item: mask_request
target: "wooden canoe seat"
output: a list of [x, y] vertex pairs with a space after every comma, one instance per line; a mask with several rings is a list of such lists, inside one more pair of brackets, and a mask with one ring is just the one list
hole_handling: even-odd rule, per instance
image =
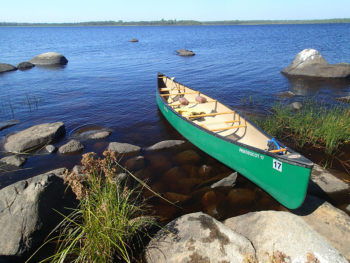
[[194, 94], [198, 94], [201, 92], [182, 92], [180, 93], [175, 93], [163, 94], [159, 95], [163, 97], [166, 96], [175, 96], [179, 95]]
[[[170, 103], [169, 106], [178, 106], [182, 104], [178, 102], [177, 102], [173, 103]], [[217, 102], [217, 100], [209, 100], [205, 103], [208, 103]], [[200, 104], [196, 101], [190, 101], [189, 104]]]

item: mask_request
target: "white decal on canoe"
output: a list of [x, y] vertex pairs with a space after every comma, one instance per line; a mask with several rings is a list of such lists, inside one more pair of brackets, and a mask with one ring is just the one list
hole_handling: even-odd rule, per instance
[[239, 152], [250, 156], [255, 158], [259, 158], [260, 156], [261, 155], [255, 152], [249, 151], [245, 149], [241, 148], [239, 148]]
[[273, 166], [272, 164], [273, 169], [278, 170], [276, 171], [282, 172], [282, 162], [279, 161], [275, 159], [273, 159]]

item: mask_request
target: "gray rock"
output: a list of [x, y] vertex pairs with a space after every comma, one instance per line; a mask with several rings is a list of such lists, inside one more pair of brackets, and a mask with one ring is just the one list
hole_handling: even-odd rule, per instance
[[130, 40], [129, 41], [129, 42], [133, 42], [134, 43], [139, 42], [139, 40], [134, 38]]
[[127, 156], [137, 155], [141, 151], [141, 147], [126, 143], [112, 142], [108, 145], [108, 147], [107, 149], [112, 151], [115, 152], [120, 155]]
[[346, 258], [338, 251], [334, 248], [320, 235], [315, 231], [301, 218], [291, 213], [279, 211], [262, 211], [260, 212], [253, 212], [240, 216], [228, 219], [224, 221], [225, 225], [249, 239], [256, 250], [256, 255], [259, 262], [268, 262], [266, 253], [272, 255], [276, 251], [280, 251], [290, 258], [291, 262], [307, 262], [307, 258], [309, 254], [313, 255], [321, 262], [347, 262]]
[[247, 256], [251, 255], [254, 260], [255, 251], [249, 240], [228, 228], [218, 221], [211, 217], [203, 213], [198, 213], [188, 214], [174, 220], [156, 234], [147, 247], [145, 253], [146, 263], [161, 263], [165, 262], [169, 263], [188, 262], [203, 262], [220, 263], [218, 262], [242, 263]]
[[186, 142], [182, 140], [166, 140], [157, 143], [151, 146], [146, 148], [145, 150], [150, 152], [155, 151], [167, 150], [176, 149], [184, 145]]
[[7, 121], [4, 121], [0, 122], [0, 131], [8, 128], [15, 125], [20, 121], [17, 120], [11, 120]]
[[68, 142], [60, 147], [59, 147], [58, 151], [60, 154], [75, 153], [82, 151], [84, 148], [84, 146], [80, 141], [73, 139]]
[[350, 103], [350, 95], [346, 96], [337, 98], [337, 100], [345, 103]]
[[345, 212], [346, 210], [349, 214], [350, 213], [350, 204], [345, 207]]
[[53, 145], [47, 145], [45, 148], [45, 150], [49, 153], [53, 153], [58, 149]]
[[59, 139], [59, 138], [65, 134], [65, 127], [63, 122], [56, 122], [54, 123], [47, 123], [33, 126], [29, 128], [9, 136], [6, 139], [4, 146], [5, 151], [10, 152], [18, 153], [33, 150], [48, 144]]
[[226, 187], [233, 187], [235, 185], [237, 178], [238, 175], [236, 171], [235, 173], [233, 173], [219, 181], [211, 185], [211, 188]]
[[6, 73], [4, 72], [14, 71], [18, 69], [14, 66], [9, 64], [4, 63], [0, 63], [0, 73]]
[[350, 217], [344, 212], [336, 208], [329, 203], [323, 200], [313, 196], [308, 195], [302, 207], [292, 212], [298, 215], [319, 234], [325, 239], [336, 249], [350, 261]]
[[68, 63], [68, 60], [62, 55], [58, 53], [54, 52], [48, 52], [36, 56], [32, 59], [29, 62], [35, 65], [45, 66], [56, 65], [64, 65]]
[[16, 183], [8, 186], [0, 190], [0, 229], [2, 229], [0, 243], [0, 255], [9, 257], [16, 262], [24, 262], [23, 257], [26, 256], [43, 243], [44, 239], [53, 228], [62, 220], [62, 216], [57, 213], [54, 209], [64, 214], [68, 214], [64, 207], [69, 203], [72, 208], [74, 198], [70, 191], [65, 192], [66, 188], [62, 179], [52, 174], [43, 174]]
[[300, 110], [302, 108], [302, 104], [299, 102], [294, 102], [289, 105], [293, 110]]
[[85, 132], [87, 133], [83, 133], [79, 136], [83, 139], [95, 139], [95, 140], [99, 139], [103, 139], [109, 137], [111, 133], [111, 131], [105, 130], [92, 130], [94, 131]]
[[196, 54], [192, 51], [184, 49], [181, 49], [176, 51], [179, 56], [193, 56]]
[[25, 157], [16, 155], [10, 155], [12, 156], [7, 156], [0, 159], [0, 162], [5, 163], [9, 165], [15, 166], [18, 167], [22, 166], [26, 161], [27, 159]]
[[350, 77], [350, 64], [343, 63], [337, 64], [328, 64], [326, 60], [322, 57], [318, 51], [313, 49], [306, 49], [297, 54], [293, 62], [286, 68], [282, 70], [282, 73], [293, 76], [302, 76], [324, 78], [346, 78]]
[[311, 179], [312, 183], [310, 183], [309, 187], [308, 192], [314, 195], [322, 197], [324, 193], [328, 194], [332, 194], [338, 192], [346, 190], [350, 190], [350, 185], [342, 180], [336, 177], [328, 171], [324, 169], [320, 166], [316, 164], [315, 164], [312, 171], [311, 175]]
[[48, 175], [53, 174], [58, 177], [63, 178], [63, 177], [68, 171], [68, 169], [64, 167], [60, 167], [62, 168], [58, 168], [45, 173], [42, 175]]
[[35, 65], [29, 62], [22, 62], [18, 64], [17, 67], [19, 70], [27, 70], [32, 68], [36, 66]]

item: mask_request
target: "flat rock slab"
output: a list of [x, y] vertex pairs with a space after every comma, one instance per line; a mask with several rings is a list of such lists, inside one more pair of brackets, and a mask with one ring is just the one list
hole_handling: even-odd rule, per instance
[[247, 255], [251, 255], [254, 260], [255, 251], [249, 240], [225, 226], [223, 224], [206, 214], [200, 212], [198, 213], [188, 214], [174, 220], [160, 230], [150, 242], [146, 249], [145, 255], [147, 263], [157, 263], [202, 262], [221, 263], [225, 262], [236, 263], [242, 263]]
[[48, 52], [36, 56], [32, 59], [29, 62], [35, 65], [43, 66], [58, 65], [64, 65], [68, 63], [68, 60], [61, 54], [54, 52]]
[[120, 155], [126, 156], [130, 156], [139, 154], [141, 150], [141, 147], [126, 143], [112, 142], [108, 145], [107, 149], [111, 151], [115, 152]]
[[80, 141], [73, 139], [68, 142], [60, 147], [59, 146], [58, 152], [61, 154], [76, 153], [82, 151], [84, 148], [84, 146]]
[[303, 220], [325, 239], [335, 248], [339, 251], [350, 261], [350, 216], [341, 210], [336, 208], [329, 203], [314, 196], [308, 195], [302, 207], [292, 212], [300, 216]]
[[275, 251], [279, 251], [286, 255], [293, 262], [311, 262], [307, 259], [312, 255], [319, 260], [315, 262], [338, 262], [347, 263], [347, 259], [337, 250], [330, 245], [325, 239], [314, 230], [301, 218], [289, 212], [275, 211], [262, 211], [260, 212], [253, 212], [240, 216], [228, 219], [224, 221], [225, 225], [249, 239], [256, 250], [256, 255], [259, 262], [270, 262], [267, 258], [267, 252], [271, 256]]
[[[324, 169], [320, 166], [316, 164], [315, 164], [311, 174], [311, 181], [315, 184], [327, 194], [330, 194], [350, 189], [350, 184], [347, 183], [338, 178], [333, 175], [328, 171]], [[318, 191], [318, 189], [311, 184], [310, 183], [309, 190], [308, 188], [309, 193], [316, 195], [321, 195], [323, 194]]]
[[4, 63], [0, 63], [0, 73], [6, 73], [4, 72], [14, 71], [18, 69], [14, 66], [9, 64]]
[[146, 148], [145, 150], [150, 152], [157, 151], [167, 150], [176, 149], [182, 146], [186, 143], [184, 140], [165, 140], [167, 141], [162, 141], [155, 144], [151, 146]]
[[7, 156], [0, 159], [0, 162], [5, 163], [5, 164], [14, 166], [19, 167], [23, 165], [26, 161], [27, 159], [24, 157], [23, 156], [11, 155], [12, 156]]
[[23, 152], [30, 151], [43, 146], [57, 140], [65, 134], [65, 127], [63, 122], [56, 122], [54, 123], [47, 123], [33, 126], [29, 128], [9, 136], [6, 139], [4, 146], [5, 151], [10, 152], [19, 153]]
[[6, 129], [19, 123], [19, 121], [17, 120], [11, 120], [7, 121], [4, 121], [0, 122], [0, 131]]

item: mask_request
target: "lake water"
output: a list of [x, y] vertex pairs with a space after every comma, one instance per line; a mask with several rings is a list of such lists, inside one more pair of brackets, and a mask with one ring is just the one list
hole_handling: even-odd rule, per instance
[[[175, 76], [178, 81], [203, 92], [230, 106], [246, 110], [260, 112], [274, 103], [277, 93], [291, 90], [298, 95], [292, 100], [301, 100], [306, 96], [311, 96], [337, 104], [335, 98], [350, 93], [350, 84], [346, 82], [304, 81], [300, 79], [289, 80], [279, 72], [291, 63], [297, 53], [306, 48], [316, 48], [329, 63], [350, 62], [350, 24], [322, 24], [316, 25], [221, 26], [126, 27], [0, 27], [0, 62], [16, 65], [44, 52], [54, 51], [63, 54], [70, 61], [65, 67], [53, 69], [35, 67], [31, 70], [10, 72], [0, 75], [0, 121], [18, 119], [21, 123], [0, 132], [1, 136], [41, 123], [62, 121], [66, 124], [67, 135], [59, 144], [65, 143], [75, 130], [85, 125], [96, 125], [112, 129], [112, 135], [106, 140], [86, 142], [86, 152], [91, 150], [101, 152], [110, 141], [126, 142], [145, 147], [162, 140], [181, 138], [158, 112], [155, 97], [157, 72], [162, 72], [169, 76]], [[69, 168], [79, 162], [80, 156], [60, 156], [55, 154], [48, 156], [39, 155], [29, 158], [22, 171], [1, 171], [0, 187], [51, 168], [65, 166]], [[193, 57], [178, 57], [175, 51], [182, 48], [192, 50], [197, 54]], [[138, 43], [129, 43], [132, 38], [140, 39]], [[252, 102], [256, 106], [246, 105], [248, 101]]]

